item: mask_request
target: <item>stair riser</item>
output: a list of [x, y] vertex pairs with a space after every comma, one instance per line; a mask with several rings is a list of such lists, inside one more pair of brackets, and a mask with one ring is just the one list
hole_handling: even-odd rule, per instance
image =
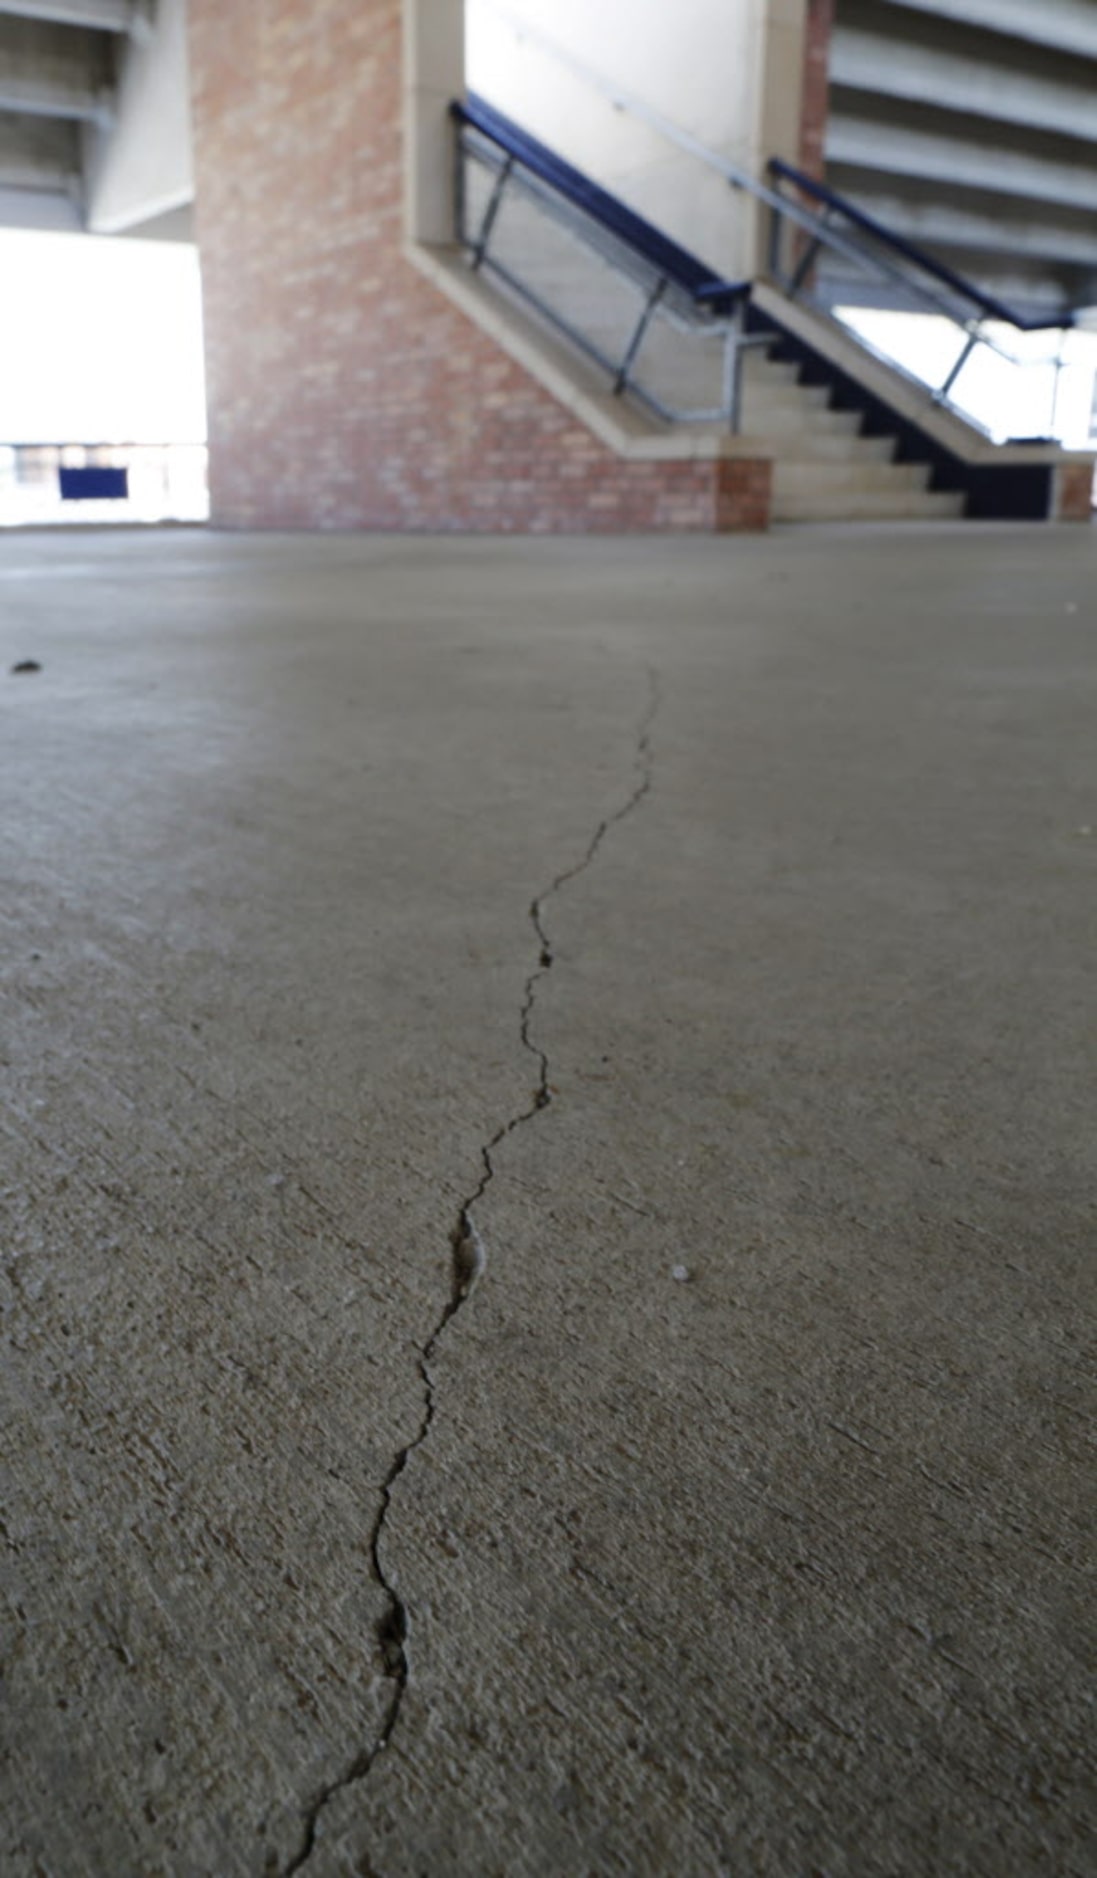
[[891, 466], [895, 446], [894, 440], [883, 438], [865, 438], [849, 432], [818, 431], [812, 428], [803, 430], [794, 437], [787, 437], [779, 459], [782, 463], [794, 460], [798, 463], [828, 463]]
[[749, 404], [744, 407], [740, 429], [744, 436], [770, 437], [785, 440], [785, 453], [795, 455], [797, 439], [810, 436], [844, 438], [854, 443], [859, 440], [859, 423], [854, 415], [825, 411], [807, 413], [792, 411], [756, 411]]
[[809, 499], [818, 493], [819, 497], [881, 493], [926, 493], [929, 471], [926, 465], [896, 465], [892, 463], [807, 461], [780, 459], [775, 465], [774, 488], [778, 495], [804, 496]]
[[776, 522], [866, 520], [924, 520], [959, 519], [963, 513], [963, 497], [959, 495], [901, 493], [897, 496], [854, 494], [825, 498], [789, 497], [775, 498], [772, 519]]
[[825, 388], [794, 385], [747, 383], [743, 390], [743, 404], [745, 408], [780, 411], [828, 411], [828, 400]]

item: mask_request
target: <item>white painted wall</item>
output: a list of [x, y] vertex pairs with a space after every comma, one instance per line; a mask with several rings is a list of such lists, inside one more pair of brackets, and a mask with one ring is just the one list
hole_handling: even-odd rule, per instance
[[545, 41], [642, 100], [710, 148], [757, 175], [771, 154], [796, 159], [800, 130], [805, 0], [552, 0], [466, 0], [466, 68], [468, 85], [719, 269], [733, 276], [752, 272], [757, 262], [758, 220], [751, 200], [610, 102], [596, 88], [550, 54]]
[[114, 125], [108, 130], [89, 133], [93, 140], [87, 154], [87, 226], [92, 233], [118, 234], [192, 202], [194, 191], [186, 33], [185, 0], [158, 0], [151, 28], [130, 38], [123, 59]]

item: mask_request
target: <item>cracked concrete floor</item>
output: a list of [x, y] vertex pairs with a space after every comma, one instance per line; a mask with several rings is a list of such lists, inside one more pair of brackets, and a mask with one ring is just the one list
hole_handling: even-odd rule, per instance
[[71, 535], [0, 540], [2, 817], [3, 1841], [4, 1874], [437, 1875], [1088, 1873], [1092, 1868], [1091, 1373], [1085, 1369], [1094, 1239], [1097, 544], [1091, 532], [960, 529], [797, 532], [745, 541], [481, 542]]

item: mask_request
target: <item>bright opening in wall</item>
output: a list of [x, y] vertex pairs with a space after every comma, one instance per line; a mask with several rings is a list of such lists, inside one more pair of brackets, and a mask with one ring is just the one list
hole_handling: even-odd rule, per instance
[[[951, 402], [1001, 444], [1011, 439], [1052, 438], [1073, 450], [1092, 448], [1096, 419], [1094, 391], [1097, 368], [1097, 332], [1052, 330], [1027, 333], [988, 322], [983, 330], [991, 344], [976, 346], [948, 393]], [[934, 316], [838, 306], [835, 313], [873, 349], [934, 389], [944, 386], [964, 341], [954, 322]]]
[[[205, 393], [199, 267], [196, 249], [188, 244], [10, 230], [0, 232], [0, 272], [5, 282], [0, 317], [0, 525], [54, 522], [116, 522], [201, 521], [207, 517]], [[127, 495], [105, 499], [97, 490], [124, 486]], [[93, 470], [116, 472], [105, 481], [86, 473]]]

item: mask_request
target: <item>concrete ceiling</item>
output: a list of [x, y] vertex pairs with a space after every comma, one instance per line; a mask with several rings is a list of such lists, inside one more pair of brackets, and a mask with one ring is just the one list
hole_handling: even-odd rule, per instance
[[0, 6], [0, 219], [8, 223], [64, 228], [84, 225], [84, 163], [87, 125], [107, 129], [112, 118], [116, 86], [118, 41], [133, 29], [139, 17], [132, 0], [9, 0]]
[[893, 228], [992, 289], [1032, 307], [1057, 308], [1097, 302], [1097, 0], [838, 0], [831, 61], [831, 113], [826, 146], [827, 181]]
[[[175, 233], [190, 233], [184, 210], [189, 186], [189, 146], [184, 152], [186, 109], [181, 0], [0, 0], [0, 225], [105, 232], [141, 232], [143, 221], [171, 216]], [[176, 120], [182, 112], [184, 129], [172, 122], [169, 151], [155, 147], [165, 139], [149, 135], [150, 93], [162, 107], [165, 81], [177, 98]], [[157, 177], [158, 192], [148, 201], [137, 177], [142, 164]], [[128, 149], [134, 142], [127, 120], [143, 118], [140, 153]], [[170, 188], [164, 186], [165, 159], [173, 171]]]
[[[1097, 0], [838, 0], [831, 64], [831, 116], [826, 148], [828, 180], [871, 211], [986, 285], [1036, 306], [1097, 303]], [[183, 0], [0, 0], [0, 224], [137, 233], [146, 225], [187, 232], [190, 194]]]

